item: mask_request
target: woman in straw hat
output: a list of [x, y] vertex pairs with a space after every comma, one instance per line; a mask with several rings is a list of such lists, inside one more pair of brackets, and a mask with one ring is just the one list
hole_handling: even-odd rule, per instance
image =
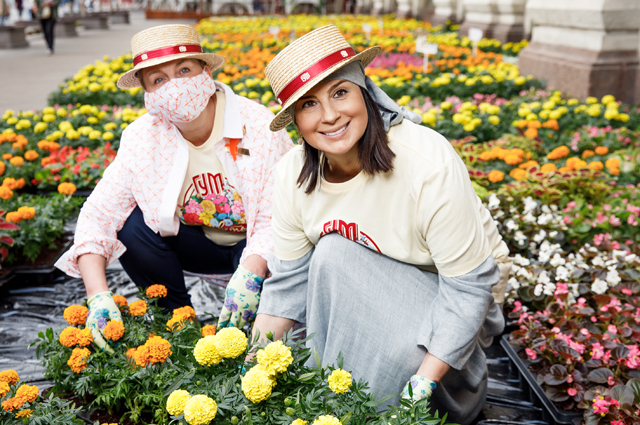
[[335, 26], [324, 26], [300, 38], [280, 52], [267, 67], [266, 75], [283, 108], [269, 126], [275, 132], [294, 122], [302, 141], [278, 163], [273, 201], [274, 256], [268, 261], [272, 276], [265, 283], [254, 327], [263, 335], [270, 330], [278, 338], [297, 322], [306, 323], [308, 333], [316, 334], [308, 344], [317, 349], [324, 364], [334, 364], [340, 352], [344, 353], [344, 368], [352, 371], [355, 379], [365, 378], [380, 397], [390, 394], [409, 397], [408, 385], [412, 386], [414, 398], [430, 397], [434, 406], [450, 413], [449, 419], [466, 425], [480, 412], [487, 389], [487, 367], [481, 346], [503, 330], [504, 322], [497, 303], [502, 301], [510, 264], [507, 250], [489, 213], [473, 190], [464, 164], [445, 138], [427, 127], [416, 125], [412, 115], [399, 107], [366, 76], [363, 70], [381, 50], [377, 46], [356, 54]]
[[90, 312], [87, 321], [99, 346], [106, 347], [100, 331], [108, 319], [120, 319], [120, 314], [105, 279], [105, 267], [117, 258], [137, 286], [165, 285], [169, 294], [159, 304], [170, 310], [190, 304], [182, 270], [207, 274], [234, 273], [227, 287], [227, 298], [221, 324], [240, 326], [255, 316], [262, 280], [267, 273], [266, 260], [273, 250], [270, 224], [273, 172], [276, 162], [294, 145], [285, 131], [271, 132], [268, 127], [274, 115], [262, 105], [234, 94], [229, 87], [212, 79], [211, 72], [223, 65], [224, 57], [202, 52], [198, 31], [187, 25], [168, 25], [146, 29], [132, 38], [133, 69], [119, 76], [118, 87], [125, 89], [142, 86], [145, 90], [145, 105], [148, 112], [127, 127], [123, 133], [117, 157], [84, 205], [79, 218], [73, 246], [55, 265], [71, 276], [82, 277], [86, 287]]

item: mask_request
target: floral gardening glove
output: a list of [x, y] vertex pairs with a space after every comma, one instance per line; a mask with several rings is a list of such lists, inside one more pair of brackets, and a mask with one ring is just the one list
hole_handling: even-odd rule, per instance
[[425, 398], [430, 398], [433, 391], [436, 388], [437, 384], [427, 378], [420, 375], [413, 375], [407, 383], [404, 388], [402, 394], [402, 399], [410, 399], [409, 392], [409, 384], [412, 387], [413, 399], [415, 401], [421, 400]]
[[235, 327], [242, 328], [247, 322], [255, 317], [257, 313], [257, 308], [260, 298], [260, 294], [263, 278], [247, 270], [240, 264], [231, 278], [226, 287], [225, 302], [221, 312], [218, 324], [218, 328], [225, 327]]
[[121, 315], [119, 308], [113, 299], [113, 295], [111, 291], [105, 291], [92, 296], [87, 302], [89, 313], [86, 320], [86, 325], [91, 331], [94, 340], [94, 344], [111, 355], [113, 351], [104, 338], [101, 330], [105, 328], [109, 320], [123, 321]]

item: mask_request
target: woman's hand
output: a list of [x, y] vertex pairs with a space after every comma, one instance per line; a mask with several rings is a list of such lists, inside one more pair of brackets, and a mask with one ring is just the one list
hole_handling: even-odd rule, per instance
[[218, 323], [218, 328], [225, 327], [235, 327], [242, 328], [249, 320], [253, 319], [256, 315], [259, 302], [263, 278], [248, 270], [241, 263], [231, 278], [226, 287], [225, 300]]
[[91, 331], [94, 340], [94, 344], [112, 355], [113, 351], [104, 338], [102, 332], [109, 320], [114, 320], [122, 322], [121, 312], [113, 299], [113, 295], [111, 291], [105, 291], [97, 294], [91, 297], [87, 302], [89, 313], [86, 321], [86, 325]]
[[[402, 399], [412, 399], [415, 401], [421, 400], [430, 397], [437, 384], [429, 379], [423, 376], [419, 375], [413, 375], [407, 383], [404, 388], [402, 392]], [[410, 396], [409, 391], [409, 386], [411, 386], [412, 392], [412, 396]]]

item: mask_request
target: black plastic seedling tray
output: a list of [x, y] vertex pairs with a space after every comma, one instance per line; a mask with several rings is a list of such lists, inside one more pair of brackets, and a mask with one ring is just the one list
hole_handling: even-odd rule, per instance
[[536, 378], [528, 369], [529, 363], [518, 356], [518, 354], [523, 348], [511, 345], [508, 341], [509, 334], [503, 334], [501, 341], [501, 345], [507, 354], [512, 364], [517, 370], [520, 376], [521, 384], [527, 387], [529, 391], [531, 401], [537, 406], [543, 407], [543, 420], [547, 421], [550, 425], [580, 425], [583, 421], [584, 414], [580, 413], [567, 411], [558, 409], [556, 405], [547, 397], [543, 388], [537, 383]]

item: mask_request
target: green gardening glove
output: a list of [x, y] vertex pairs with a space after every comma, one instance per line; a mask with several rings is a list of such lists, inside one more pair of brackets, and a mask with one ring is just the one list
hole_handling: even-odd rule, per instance
[[114, 352], [103, 337], [102, 331], [110, 320], [122, 321], [121, 313], [117, 305], [113, 299], [113, 295], [111, 291], [105, 291], [92, 296], [87, 302], [89, 313], [86, 320], [86, 325], [91, 331], [95, 345], [101, 349], [111, 354]]
[[255, 318], [260, 298], [260, 294], [263, 278], [247, 270], [240, 264], [231, 278], [226, 287], [225, 302], [220, 315], [218, 323], [218, 328], [225, 327], [235, 327], [242, 328], [247, 322]]
[[436, 387], [437, 383], [432, 381], [425, 377], [420, 375], [413, 375], [407, 383], [404, 388], [402, 394], [402, 399], [411, 399], [409, 392], [409, 385], [411, 385], [413, 397], [414, 402], [422, 399], [429, 398]]

